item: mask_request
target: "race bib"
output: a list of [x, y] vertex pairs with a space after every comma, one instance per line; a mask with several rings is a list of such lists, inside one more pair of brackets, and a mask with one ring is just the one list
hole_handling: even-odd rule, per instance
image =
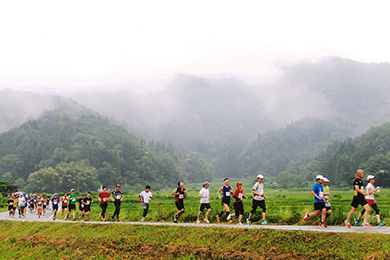
[[88, 201], [86, 203], [88, 206], [90, 202]]
[[238, 196], [239, 199], [242, 199], [243, 197], [243, 193], [240, 193]]
[[53, 205], [54, 203], [56, 206], [57, 202], [58, 201], [53, 201]]
[[225, 195], [226, 197], [230, 196], [230, 192], [226, 192]]
[[107, 201], [107, 198], [103, 198], [103, 201]]
[[13, 203], [13, 202], [9, 204], [11, 205], [15, 204]]
[[364, 191], [364, 187], [362, 185], [360, 188], [361, 191]]
[[67, 203], [69, 201], [65, 200], [64, 199], [64, 203]]
[[122, 199], [121, 198], [121, 195], [119, 193], [118, 196], [117, 194], [115, 198], [118, 200]]
[[76, 201], [76, 198], [72, 198], [72, 201]]
[[180, 194], [179, 197], [179, 199], [183, 199], [184, 198], [184, 194]]
[[323, 197], [323, 192], [320, 191], [319, 193], [319, 197]]

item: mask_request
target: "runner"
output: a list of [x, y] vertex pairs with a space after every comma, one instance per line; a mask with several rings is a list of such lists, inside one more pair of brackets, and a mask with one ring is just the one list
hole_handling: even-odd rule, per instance
[[238, 215], [239, 217], [238, 221], [238, 225], [242, 225], [242, 220], [244, 212], [243, 201], [243, 199], [247, 199], [248, 198], [244, 196], [242, 188], [242, 182], [236, 182], [237, 188], [234, 193], [233, 196], [235, 200], [234, 203], [234, 207], [235, 211], [232, 215], [231, 213], [231, 217], [237, 216]]
[[13, 194], [13, 198], [14, 202], [13, 204], [13, 208], [14, 216], [16, 214], [16, 210], [18, 206], [18, 199], [16, 194]]
[[[222, 199], [222, 203], [223, 209], [220, 213], [220, 214], [216, 216], [217, 218], [217, 222], [220, 222], [220, 219], [225, 212], [227, 213], [227, 220], [231, 223], [230, 218], [231, 220], [230, 208], [229, 210], [230, 201], [230, 197], [233, 192], [232, 188], [229, 185], [230, 182], [228, 178], [225, 178], [224, 181], [224, 186], [222, 186], [217, 192], [219, 200], [220, 199]], [[221, 190], [223, 193], [223, 197], [221, 198], [220, 194]]]
[[88, 192], [86, 197], [83, 202], [85, 206], [84, 210], [84, 214], [86, 217], [85, 221], [89, 221], [91, 209], [91, 205], [93, 202], [93, 200], [92, 200], [90, 192]]
[[37, 208], [38, 218], [40, 218], [42, 214], [43, 210], [43, 201], [44, 201], [42, 197], [43, 196], [38, 196], [37, 201]]
[[63, 196], [60, 198], [61, 206], [61, 218], [62, 220], [65, 213], [65, 220], [67, 220], [66, 215], [67, 217], [67, 210], [69, 198], [67, 195], [66, 191]]
[[23, 216], [24, 218], [24, 211], [25, 203], [25, 199], [23, 195], [24, 194], [20, 194], [18, 201], [19, 219], [20, 218]]
[[116, 190], [112, 192], [111, 196], [110, 194], [110, 198], [113, 202], [114, 200], [115, 210], [115, 211], [111, 219], [111, 221], [113, 221], [115, 220], [115, 216], [117, 217], [116, 219], [119, 223], [119, 217], [121, 202], [123, 201], [124, 197], [124, 195], [120, 188], [121, 186], [118, 184], [116, 184]]
[[35, 204], [34, 200], [35, 200], [34, 196], [30, 193], [29, 201], [30, 213], [33, 213]]
[[327, 227], [325, 220], [326, 218], [326, 210], [324, 198], [323, 179], [325, 178], [321, 175], [317, 175], [316, 178], [317, 183], [313, 185], [312, 192], [311, 192], [314, 197], [314, 212], [308, 213], [305, 214], [304, 221], [306, 222], [309, 218], [313, 216], [317, 216], [321, 211], [321, 217], [320, 226], [325, 227]]
[[77, 220], [76, 219], [75, 214], [76, 214], [76, 210], [77, 196], [74, 189], [71, 189], [71, 193], [69, 197], [69, 203], [68, 205], [69, 209], [66, 219], [68, 219], [71, 212], [73, 211], [73, 221]]
[[249, 216], [247, 220], [248, 225], [252, 225], [251, 217], [255, 212], [257, 208], [258, 207], [259, 207], [263, 210], [262, 217], [262, 224], [266, 224], [270, 223], [266, 221], [266, 210], [265, 199], [268, 197], [264, 195], [264, 186], [263, 184], [264, 176], [260, 174], [256, 177], [258, 182], [254, 184], [253, 188], [252, 193], [254, 196], [252, 204], [252, 210], [249, 214]]
[[12, 195], [7, 202], [8, 210], [9, 212], [9, 216], [13, 216], [15, 215], [14, 206], [14, 200]]
[[52, 204], [52, 208], [54, 213], [53, 218], [54, 221], [56, 219], [56, 215], [58, 211], [58, 207], [60, 200], [60, 198], [59, 198], [57, 193], [56, 192], [53, 196], [52, 200], [51, 198]]
[[51, 199], [51, 197], [49, 193], [47, 193], [46, 198], [46, 202], [47, 208], [49, 208]]
[[27, 194], [23, 194], [23, 195], [25, 199], [24, 211], [23, 212], [24, 217], [26, 217], [28, 204], [28, 195]]
[[102, 211], [99, 215], [99, 219], [100, 221], [103, 217], [103, 221], [107, 221], [106, 220], [105, 214], [107, 209], [108, 203], [108, 198], [110, 197], [110, 193], [107, 192], [107, 187], [103, 185], [102, 192], [99, 193], [98, 198]]
[[368, 227], [372, 226], [372, 225], [368, 223], [368, 219], [370, 211], [370, 207], [365, 198], [368, 194], [364, 192], [364, 184], [362, 180], [364, 176], [364, 171], [360, 169], [356, 172], [357, 177], [354, 181], [353, 186], [354, 184], [354, 196], [351, 205], [351, 210], [348, 214], [348, 217], [346, 221], [345, 219], [345, 225], [349, 228], [351, 228], [350, 221], [350, 219], [352, 216], [356, 211], [359, 204], [362, 205], [365, 210], [363, 225], [364, 227]]
[[326, 210], [326, 214], [325, 219], [329, 217], [332, 213], [331, 206], [330, 192], [329, 187], [328, 185], [329, 181], [326, 177], [325, 179], [324, 177], [323, 182], [324, 198]]
[[85, 204], [84, 205], [85, 194], [82, 194], [82, 196], [79, 200], [78, 198], [79, 208], [79, 217], [80, 215], [83, 221], [84, 216], [84, 212]]
[[[375, 188], [374, 185], [376, 176], [370, 175], [367, 178], [368, 184], [366, 187], [366, 193], [368, 194], [365, 198], [368, 203], [374, 210], [375, 211], [378, 224], [379, 227], [384, 226], [387, 224], [381, 222], [380, 216], [379, 214], [379, 210], [377, 206], [376, 201], [374, 197], [375, 193], [380, 191], [380, 187]], [[359, 214], [357, 218], [355, 218], [355, 222], [356, 226], [360, 226], [359, 223], [359, 222], [361, 218], [364, 214], [365, 213], [365, 209], [362, 209], [364, 210], [360, 213]]]
[[204, 220], [206, 223], [210, 223], [210, 221], [208, 219], [209, 215], [211, 211], [210, 200], [211, 199], [209, 195], [209, 185], [208, 181], [203, 183], [203, 187], [200, 191], [198, 196], [200, 199], [200, 209], [197, 216], [197, 222], [199, 225], [200, 221], [200, 216], [205, 208], [207, 208], [207, 210], [206, 215]]
[[47, 199], [45, 195], [43, 198], [43, 215], [47, 214], [46, 213]]
[[143, 210], [144, 210], [143, 213], [142, 222], [144, 222], [149, 209], [149, 201], [153, 199], [152, 194], [150, 191], [151, 186], [147, 185], [144, 191], [143, 191], [139, 194], [139, 198], [142, 204]]
[[178, 210], [178, 211], [174, 216], [174, 223], [177, 223], [178, 219], [185, 210], [184, 207], [184, 203], [183, 201], [186, 196], [187, 196], [187, 192], [185, 188], [184, 189], [184, 184], [181, 180], [178, 184], [178, 186], [172, 193], [172, 195], [175, 195], [175, 204]]

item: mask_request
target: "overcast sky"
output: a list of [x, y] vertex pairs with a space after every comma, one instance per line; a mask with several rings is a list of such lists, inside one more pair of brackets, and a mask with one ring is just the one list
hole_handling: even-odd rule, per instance
[[234, 75], [250, 83], [269, 81], [281, 73], [279, 68], [287, 64], [308, 60], [313, 62], [324, 56], [336, 56], [364, 62], [390, 62], [388, 23], [390, 18], [386, 1], [238, 1], [183, 1], [50, 1], [1, 1], [0, 6], [0, 88], [57, 90], [65, 87], [90, 89], [95, 85], [134, 86], [154, 87], [165, 84], [176, 72], [202, 76], [219, 76]]

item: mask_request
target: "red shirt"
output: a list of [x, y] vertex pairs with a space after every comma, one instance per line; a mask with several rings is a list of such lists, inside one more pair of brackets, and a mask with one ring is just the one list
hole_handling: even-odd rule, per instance
[[110, 198], [110, 193], [108, 192], [104, 192], [104, 191], [100, 193], [99, 192], [100, 204], [105, 203], [109, 202], [108, 201], [109, 196]]
[[239, 198], [239, 200], [235, 199], [235, 203], [238, 202], [240, 202], [243, 198], [243, 191], [242, 189], [238, 189], [238, 187], [234, 193], [234, 196]]

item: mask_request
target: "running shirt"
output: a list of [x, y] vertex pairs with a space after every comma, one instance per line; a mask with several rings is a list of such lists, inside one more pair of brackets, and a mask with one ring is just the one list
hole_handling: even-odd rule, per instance
[[42, 198], [37, 200], [37, 205], [38, 207], [42, 207], [43, 205], [43, 199]]
[[51, 199], [52, 203], [53, 208], [54, 207], [58, 207], [58, 206], [60, 199], [59, 197], [54, 197]]
[[14, 200], [13, 208], [14, 207], [15, 209], [18, 204], [18, 199], [16, 198], [12, 199]]
[[179, 195], [175, 195], [175, 202], [178, 202], [183, 200], [185, 196], [185, 189], [181, 189], [181, 187], [178, 187], [176, 191], [180, 194]]
[[86, 211], [90, 211], [91, 203], [93, 202], [91, 196], [90, 198], [86, 197], [87, 198], [84, 198], [85, 205], [85, 209]]
[[329, 186], [327, 186], [325, 187], [324, 185], [323, 189], [324, 193], [324, 197], [325, 205], [326, 207], [330, 207], [330, 201], [329, 203], [330, 193]]
[[48, 197], [46, 198], [47, 202], [46, 201], [47, 205], [49, 205], [51, 198], [50, 200], [50, 196], [46, 196]]
[[79, 208], [80, 210], [84, 209], [85, 205], [83, 204], [84, 200], [85, 199], [82, 198], [78, 199], [79, 204]]
[[120, 201], [123, 195], [123, 193], [120, 189], [119, 191], [115, 190], [112, 192], [113, 198], [114, 196], [115, 201]]
[[362, 180], [358, 178], [356, 179], [355, 179], [353, 184], [354, 188], [354, 196], [358, 197], [360, 199], [364, 199], [364, 195], [363, 194], [358, 192], [355, 188], [356, 184], [362, 192], [364, 189], [364, 184]]
[[105, 191], [99, 193], [99, 195], [100, 201], [99, 199], [100, 203], [100, 204], [105, 203], [109, 202], [108, 201], [108, 199], [110, 196], [109, 192], [103, 192]]
[[69, 196], [70, 204], [75, 205], [76, 205], [77, 199], [77, 197], [76, 193], [74, 194], [72, 194]]
[[202, 188], [200, 191], [199, 195], [206, 197], [207, 198], [200, 198], [200, 202], [201, 204], [205, 204], [209, 203], [209, 189]]
[[150, 191], [146, 192], [147, 191], [142, 191], [139, 195], [139, 196], [142, 200], [142, 202], [146, 203], [150, 203], [149, 202], [152, 197], [152, 193]]
[[68, 203], [69, 197], [62, 196], [64, 197], [60, 198], [62, 199], [62, 206], [63, 208], [67, 207]]
[[[316, 195], [323, 198], [324, 194], [323, 186], [324, 185], [318, 183], [314, 184], [314, 185], [312, 189]], [[324, 203], [324, 199], [321, 199], [321, 200], [314, 196], [314, 203]]]
[[[366, 186], [366, 192], [368, 195], [369, 191], [370, 189], [371, 191], [375, 189], [375, 188], [371, 183], [367, 183], [369, 184]], [[365, 198], [369, 200], [373, 200], [375, 199], [374, 197], [374, 193], [370, 193], [372, 194], [366, 196]]]
[[23, 197], [19, 198], [18, 205], [20, 207], [24, 207], [25, 205], [25, 199], [26, 198]]
[[228, 198], [229, 200], [231, 195], [230, 192], [232, 190], [231, 186], [226, 187], [224, 184], [222, 191], [223, 193], [223, 198]]
[[[263, 183], [257, 183], [259, 182], [255, 183], [253, 187], [253, 191], [255, 191], [255, 192], [260, 194], [264, 194], [264, 187]], [[264, 196], [255, 195], [254, 198], [254, 200], [260, 201], [264, 200]]]
[[241, 200], [243, 199], [243, 190], [238, 188], [237, 188], [233, 195], [235, 197], [235, 201], [233, 202], [237, 203], [242, 201]]
[[7, 202], [8, 205], [12, 207], [13, 207], [14, 203], [14, 201], [11, 197]]

